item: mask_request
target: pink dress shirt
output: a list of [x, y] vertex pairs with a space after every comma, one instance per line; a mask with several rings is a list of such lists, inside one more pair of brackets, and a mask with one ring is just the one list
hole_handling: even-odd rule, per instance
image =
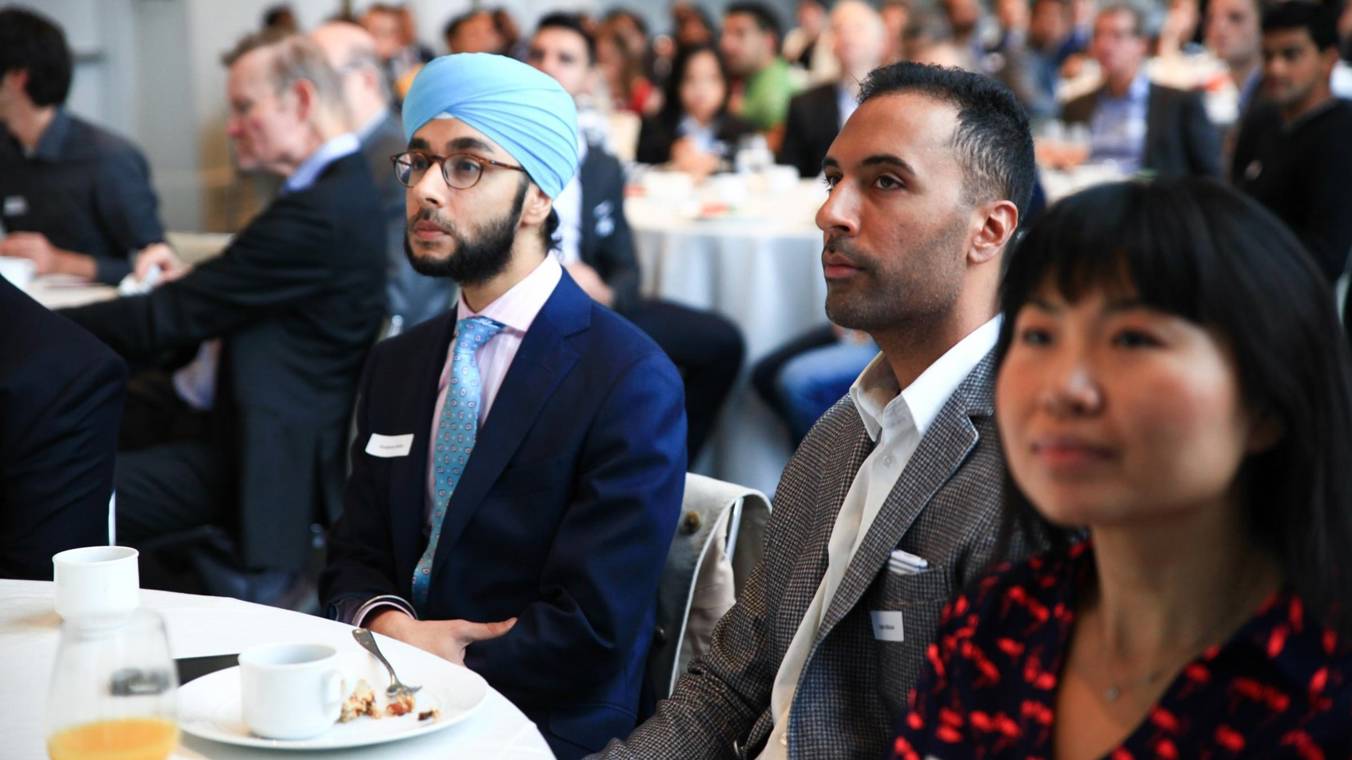
[[[483, 425], [505, 377], [530, 326], [562, 278], [562, 268], [556, 256], [549, 254], [531, 273], [478, 313], [471, 310], [461, 295], [457, 308], [457, 321], [474, 316], [484, 316], [503, 324], [504, 328], [477, 351], [476, 357], [481, 379], [479, 426]], [[430, 440], [435, 440], [437, 426], [445, 402], [455, 344], [454, 338], [450, 345], [438, 384], [438, 393], [430, 426]], [[429, 530], [434, 500], [434, 447], [429, 446], [424, 518]]]

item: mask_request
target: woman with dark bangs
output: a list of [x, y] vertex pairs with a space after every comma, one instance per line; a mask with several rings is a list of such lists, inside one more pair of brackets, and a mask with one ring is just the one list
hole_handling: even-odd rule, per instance
[[1083, 192], [1047, 209], [1013, 253], [1003, 288], [996, 412], [1008, 465], [1006, 534], [1016, 525], [1047, 540], [1049, 552], [998, 570], [952, 603], [895, 741], [895, 758], [1289, 758], [1352, 757], [1352, 395], [1348, 353], [1325, 278], [1292, 235], [1261, 206], [1214, 182], [1184, 181], [1109, 185]]
[[701, 178], [730, 165], [741, 138], [754, 132], [751, 126], [728, 112], [729, 76], [718, 50], [712, 44], [681, 49], [676, 58], [666, 88], [662, 110], [655, 116], [643, 121], [635, 157], [639, 163], [671, 164], [673, 168]]

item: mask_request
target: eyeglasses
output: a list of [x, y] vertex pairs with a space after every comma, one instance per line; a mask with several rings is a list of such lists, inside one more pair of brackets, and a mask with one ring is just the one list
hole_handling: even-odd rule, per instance
[[469, 189], [476, 185], [483, 175], [487, 166], [525, 172], [523, 167], [503, 163], [467, 153], [456, 153], [445, 157], [417, 151], [411, 151], [391, 156], [396, 178], [406, 187], [411, 187], [419, 183], [433, 164], [439, 164], [444, 181], [449, 187], [457, 189]]

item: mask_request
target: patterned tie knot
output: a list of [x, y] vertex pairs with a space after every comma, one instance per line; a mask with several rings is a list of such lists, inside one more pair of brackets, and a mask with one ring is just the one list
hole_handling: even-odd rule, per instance
[[481, 316], [476, 316], [463, 319], [458, 322], [457, 329], [456, 353], [468, 353], [473, 354], [499, 332], [503, 329], [504, 325], [489, 318]]

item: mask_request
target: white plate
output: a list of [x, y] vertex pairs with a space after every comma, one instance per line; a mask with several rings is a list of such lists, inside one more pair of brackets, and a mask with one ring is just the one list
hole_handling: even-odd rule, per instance
[[[465, 720], [481, 705], [488, 693], [487, 684], [481, 676], [427, 653], [407, 647], [386, 645], [382, 649], [395, 668], [407, 681], [424, 687], [416, 694], [416, 711], [403, 716], [378, 718], [360, 717], [347, 723], [339, 723], [318, 736], [303, 740], [282, 740], [261, 738], [250, 733], [242, 718], [239, 667], [234, 667], [212, 673], [189, 682], [179, 689], [179, 725], [183, 732], [200, 738], [234, 745], [270, 749], [318, 750], [358, 747], [414, 737], [437, 731]], [[344, 676], [346, 693], [351, 693], [359, 679], [365, 679], [377, 695], [377, 705], [383, 710], [388, 676], [381, 665], [354, 643], [350, 650], [340, 649], [339, 664]], [[416, 713], [434, 708], [439, 710], [439, 717], [419, 722]]]

